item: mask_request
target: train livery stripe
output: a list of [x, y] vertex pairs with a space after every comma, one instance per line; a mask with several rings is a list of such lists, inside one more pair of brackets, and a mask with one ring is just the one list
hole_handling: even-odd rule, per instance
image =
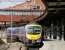
[[36, 40], [40, 38], [41, 36], [41, 34], [34, 35], [32, 34], [26, 34], [26, 38], [32, 40]]

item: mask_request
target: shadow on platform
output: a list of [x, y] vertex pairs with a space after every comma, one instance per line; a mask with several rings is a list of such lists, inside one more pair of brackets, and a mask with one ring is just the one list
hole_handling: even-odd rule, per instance
[[55, 40], [49, 39], [45, 39], [42, 41], [53, 41]]

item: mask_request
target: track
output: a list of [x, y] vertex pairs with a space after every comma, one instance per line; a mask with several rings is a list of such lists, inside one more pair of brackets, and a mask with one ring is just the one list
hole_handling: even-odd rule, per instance
[[21, 47], [20, 43], [18, 44], [10, 44], [12, 45], [3, 44], [0, 46], [0, 50], [39, 50], [39, 48], [27, 48], [24, 46], [22, 45]]
[[7, 44], [6, 39], [3, 39], [6, 37], [5, 32], [1, 31], [0, 32], [0, 33], [4, 33], [3, 34], [3, 37], [1, 39], [1, 34], [0, 35], [0, 50], [40, 50], [37, 48], [28, 48], [28, 49], [23, 45], [25, 44], [23, 44], [19, 42], [18, 42]]

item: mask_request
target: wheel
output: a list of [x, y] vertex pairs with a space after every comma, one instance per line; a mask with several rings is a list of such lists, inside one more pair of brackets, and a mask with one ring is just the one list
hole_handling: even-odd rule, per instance
[[39, 48], [27, 48], [27, 50], [39, 50]]
[[7, 43], [11, 43], [11, 38], [9, 37], [7, 37]]
[[7, 43], [10, 43], [15, 42], [15, 38], [14, 40], [13, 37], [11, 41], [11, 37], [7, 37]]

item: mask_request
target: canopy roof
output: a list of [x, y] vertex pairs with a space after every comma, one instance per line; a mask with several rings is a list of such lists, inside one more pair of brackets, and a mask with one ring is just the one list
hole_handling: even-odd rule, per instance
[[45, 3], [40, 0], [31, 0], [26, 2], [25, 2], [12, 7], [11, 7], [4, 9], [0, 9], [0, 21], [10, 22], [11, 21], [19, 22], [22, 21], [33, 21], [37, 19], [37, 20], [45, 16], [43, 16], [46, 12], [46, 8]]

